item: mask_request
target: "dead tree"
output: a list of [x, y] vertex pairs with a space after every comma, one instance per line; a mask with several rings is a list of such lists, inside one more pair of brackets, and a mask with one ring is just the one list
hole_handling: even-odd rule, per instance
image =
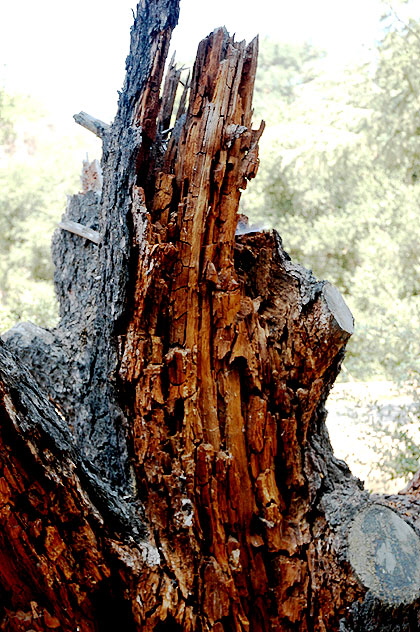
[[[340, 367], [354, 321], [338, 291], [290, 260], [276, 231], [252, 232], [237, 216], [240, 193], [258, 170], [258, 142], [264, 126], [251, 130], [252, 95], [257, 59], [257, 41], [236, 43], [221, 27], [200, 44], [190, 82], [184, 84], [176, 114], [173, 110], [181, 72], [171, 63], [161, 91], [170, 36], [178, 17], [178, 0], [143, 0], [139, 5], [133, 30], [125, 84], [115, 121], [110, 127], [82, 113], [77, 120], [103, 139], [102, 174], [86, 169], [86, 192], [73, 197], [54, 240], [55, 280], [61, 311], [60, 326], [49, 332], [29, 324], [17, 326], [5, 335], [0, 347], [0, 629], [10, 631], [211, 631], [218, 632], [417, 630], [420, 577], [417, 488], [393, 497], [370, 497], [344, 463], [334, 458], [325, 425], [325, 401]], [[103, 174], [102, 194], [96, 191]]]

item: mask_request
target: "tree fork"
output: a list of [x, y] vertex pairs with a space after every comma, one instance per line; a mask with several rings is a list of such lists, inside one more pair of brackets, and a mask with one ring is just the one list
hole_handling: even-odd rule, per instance
[[[172, 113], [181, 74], [172, 61], [161, 97], [159, 93], [170, 36], [178, 17], [177, 0], [145, 0], [139, 4], [127, 64], [127, 76], [115, 122], [103, 132], [103, 189], [72, 197], [63, 226], [82, 225], [83, 232], [58, 231], [53, 239], [57, 290], [61, 303], [59, 328], [48, 333], [30, 325], [14, 328], [0, 347], [1, 456], [0, 491], [0, 630], [130, 630], [235, 631], [390, 630], [416, 630], [420, 579], [417, 488], [393, 497], [370, 497], [344, 464], [333, 456], [325, 425], [325, 401], [339, 369], [354, 320], [337, 290], [289, 260], [275, 231], [237, 230], [239, 195], [258, 170], [258, 142], [265, 126], [251, 130], [251, 107], [258, 43], [235, 43], [224, 29], [217, 29], [200, 44], [191, 79], [184, 88], [178, 113]], [[33, 372], [32, 378], [8, 350], [18, 353]], [[95, 235], [95, 244], [85, 240], [87, 234]]]

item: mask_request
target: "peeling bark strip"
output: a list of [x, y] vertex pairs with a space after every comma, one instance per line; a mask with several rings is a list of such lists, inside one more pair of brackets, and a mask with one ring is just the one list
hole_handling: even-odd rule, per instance
[[[370, 497], [344, 464], [333, 457], [325, 425], [325, 400], [339, 370], [347, 341], [353, 330], [353, 318], [337, 290], [289, 260], [275, 231], [255, 232], [237, 213], [241, 191], [258, 170], [258, 142], [264, 126], [251, 130], [251, 101], [256, 67], [257, 41], [237, 43], [221, 28], [200, 43], [192, 77], [184, 83], [178, 112], [172, 113], [181, 73], [172, 60], [160, 98], [164, 64], [178, 13], [177, 0], [141, 0], [132, 33], [125, 85], [114, 124], [103, 132], [103, 196], [90, 186], [70, 200], [63, 226], [90, 226], [102, 239], [97, 245], [61, 229], [54, 236], [55, 283], [60, 302], [60, 326], [49, 332], [27, 323], [10, 330], [0, 346], [0, 631], [159, 632], [407, 632], [419, 629], [419, 481], [398, 496]], [[7, 349], [12, 349], [33, 371], [32, 378]]]

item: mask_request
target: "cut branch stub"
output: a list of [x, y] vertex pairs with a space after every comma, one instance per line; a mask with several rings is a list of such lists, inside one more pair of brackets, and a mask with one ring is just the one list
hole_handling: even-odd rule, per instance
[[411, 603], [420, 596], [420, 539], [412, 527], [396, 513], [384, 505], [372, 504], [356, 515], [349, 533], [349, 559], [362, 583], [370, 589], [374, 596], [392, 605], [399, 605], [403, 603]]
[[344, 334], [352, 335], [354, 331], [354, 319], [349, 309], [343, 299], [339, 291], [334, 286], [327, 282], [325, 282], [322, 293], [331, 315], [336, 321], [338, 328], [342, 330]]

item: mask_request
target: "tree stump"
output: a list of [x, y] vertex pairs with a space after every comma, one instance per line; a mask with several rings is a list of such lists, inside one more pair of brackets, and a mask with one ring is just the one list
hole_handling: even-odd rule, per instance
[[220, 27], [200, 44], [190, 82], [183, 89], [177, 113], [173, 111], [180, 74], [172, 62], [160, 96], [170, 36], [178, 17], [178, 0], [147, 0], [139, 3], [127, 63], [127, 75], [115, 121], [110, 127], [83, 113], [77, 119], [103, 139], [103, 194], [91, 190], [73, 197], [54, 240], [55, 280], [61, 306], [59, 327], [49, 333], [27, 324], [9, 331], [0, 347], [1, 430], [0, 435], [0, 630], [98, 631], [115, 630], [218, 632], [418, 630], [419, 565], [417, 494], [371, 498], [343, 462], [334, 458], [325, 424], [325, 402], [340, 367], [354, 321], [338, 290], [290, 260], [276, 232], [247, 229], [237, 213], [241, 192], [258, 171], [258, 142], [265, 125], [252, 130], [252, 95], [256, 69], [258, 41], [237, 43]]

